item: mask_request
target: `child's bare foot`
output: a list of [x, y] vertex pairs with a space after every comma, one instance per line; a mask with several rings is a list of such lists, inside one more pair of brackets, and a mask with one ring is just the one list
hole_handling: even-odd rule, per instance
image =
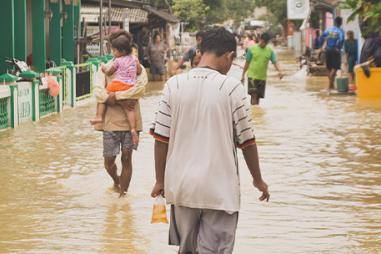
[[131, 132], [133, 145], [136, 147], [138, 145], [139, 141], [139, 137], [137, 131], [134, 129], [132, 129]]
[[90, 120], [91, 125], [95, 125], [103, 122], [103, 119], [100, 117], [96, 117]]

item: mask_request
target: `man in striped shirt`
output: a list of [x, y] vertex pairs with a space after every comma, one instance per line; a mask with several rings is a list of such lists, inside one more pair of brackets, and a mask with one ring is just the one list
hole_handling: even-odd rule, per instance
[[155, 138], [155, 159], [156, 183], [152, 191], [152, 196], [165, 195], [167, 203], [171, 204], [170, 245], [180, 245], [179, 253], [232, 253], [233, 249], [240, 205], [240, 188], [236, 147], [241, 148], [253, 179], [254, 186], [258, 188], [262, 193], [260, 200], [269, 200], [269, 194], [267, 184], [262, 179], [259, 166], [257, 150], [244, 87], [239, 80], [226, 76], [232, 64], [236, 49], [236, 42], [233, 34], [222, 28], [217, 28], [205, 33], [201, 46], [202, 57], [199, 66], [186, 73], [172, 77], [166, 84], [156, 117], [151, 129], [151, 133]]

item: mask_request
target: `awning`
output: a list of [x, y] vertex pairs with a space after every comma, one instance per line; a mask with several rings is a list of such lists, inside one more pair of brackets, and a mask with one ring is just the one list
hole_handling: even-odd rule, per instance
[[[112, 7], [111, 10], [111, 18], [112, 22], [116, 22], [123, 23], [126, 17], [130, 23], [148, 23], [148, 12], [142, 9], [136, 8], [122, 8]], [[99, 6], [91, 6], [81, 5], [81, 20], [84, 18], [86, 22], [94, 23], [98, 23], [98, 20], [100, 12]], [[103, 7], [103, 15], [107, 21], [108, 15], [108, 7]]]
[[171, 14], [161, 10], [158, 10], [148, 5], [144, 5], [143, 8], [143, 9], [152, 14], [170, 23], [179, 23], [180, 21], [177, 17]]
[[329, 10], [331, 13], [334, 10], [339, 3], [341, 1], [337, 0], [326, 0], [322, 1], [314, 1], [311, 3], [315, 10], [316, 9], [322, 9]]

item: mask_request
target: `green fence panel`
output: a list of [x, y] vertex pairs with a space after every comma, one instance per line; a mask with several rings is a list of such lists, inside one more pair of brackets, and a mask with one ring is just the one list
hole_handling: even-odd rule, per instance
[[43, 117], [52, 113], [56, 112], [56, 103], [55, 98], [49, 95], [49, 93], [48, 89], [44, 89], [39, 91], [39, 105], [40, 117]]
[[0, 98], [0, 130], [9, 128], [9, 119], [8, 102], [8, 97], [4, 98]]
[[67, 76], [68, 69], [66, 67], [62, 67], [63, 72], [62, 74], [62, 78], [63, 94], [63, 104], [65, 105], [70, 103], [67, 103], [68, 97], [68, 89], [69, 91], [68, 87], [69, 88], [67, 83], [68, 81], [68, 74]]

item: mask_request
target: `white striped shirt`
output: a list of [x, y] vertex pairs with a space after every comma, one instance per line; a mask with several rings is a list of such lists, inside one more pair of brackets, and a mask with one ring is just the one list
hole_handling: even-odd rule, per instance
[[166, 83], [156, 116], [151, 128], [151, 134], [159, 141], [169, 143], [165, 177], [165, 190], [167, 203], [194, 208], [213, 209], [234, 212], [239, 210], [240, 197], [238, 167], [236, 153], [236, 147], [242, 148], [255, 143], [255, 139], [244, 87], [239, 80], [221, 74], [214, 70], [206, 68], [196, 68], [186, 73], [173, 77]]

